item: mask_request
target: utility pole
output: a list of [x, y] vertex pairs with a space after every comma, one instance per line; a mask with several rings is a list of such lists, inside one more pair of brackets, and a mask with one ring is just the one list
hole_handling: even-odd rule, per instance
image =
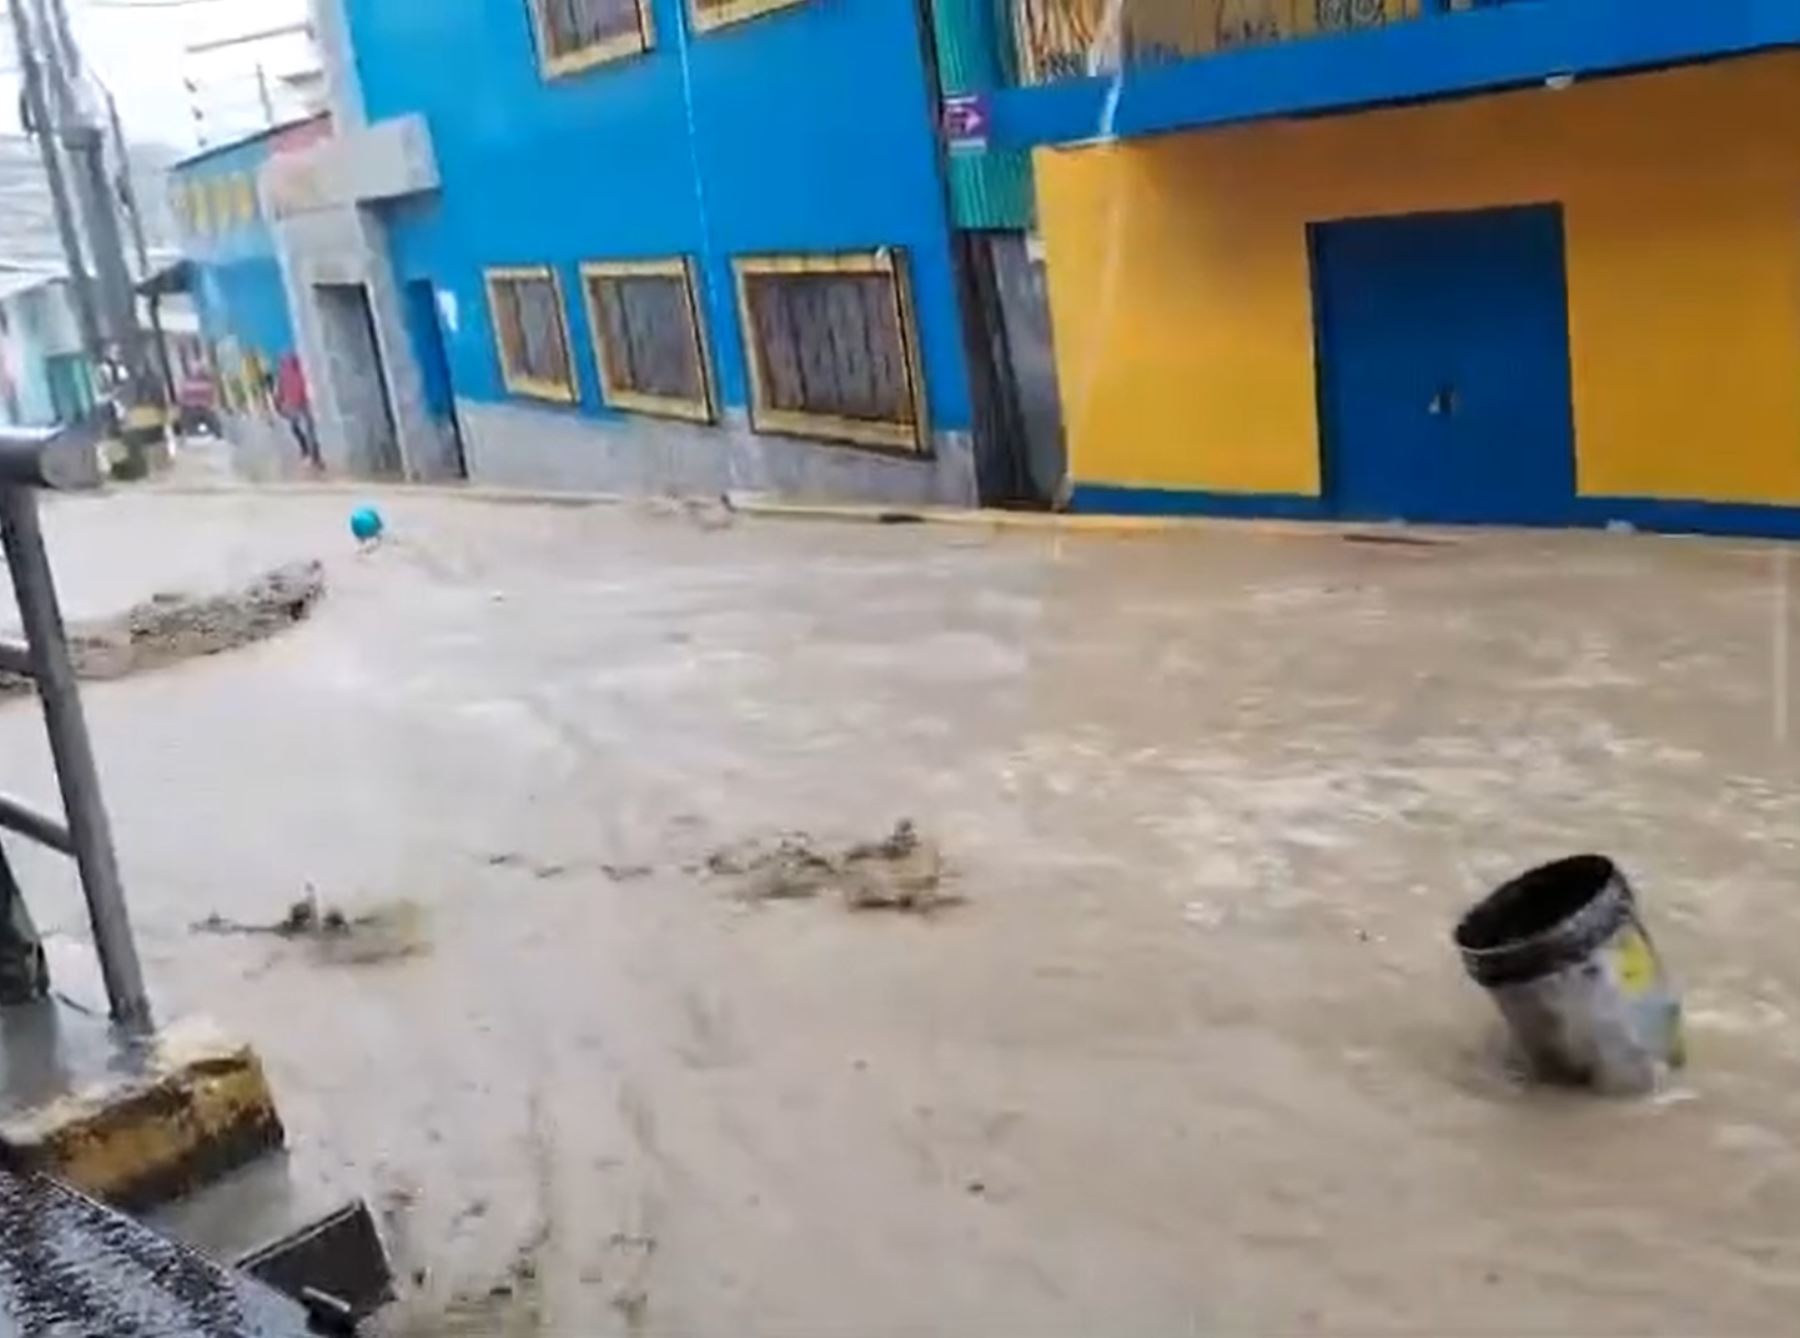
[[46, 30], [46, 43], [54, 49], [54, 59], [58, 65], [66, 67], [71, 76], [78, 79], [82, 74], [82, 62], [79, 48], [75, 41], [68, 17], [65, 0], [52, 0], [54, 24], [54, 32]]
[[125, 254], [105, 158], [105, 141], [85, 86], [78, 87], [68, 66], [80, 66], [60, 0], [33, 0], [38, 29], [44, 34], [44, 57], [62, 143], [70, 161], [76, 196], [95, 264], [102, 317], [101, 328], [124, 374], [118, 388], [124, 411], [122, 431], [131, 473], [141, 475], [144, 462], [143, 445], [160, 434], [162, 398], [137, 320], [135, 292]]
[[[139, 274], [146, 281], [152, 277], [149, 255], [140, 202], [132, 175], [129, 155], [115, 98], [108, 90], [106, 96], [109, 121], [120, 172], [118, 194], [130, 222]], [[176, 394], [165, 336], [160, 319], [160, 297], [153, 296], [148, 304], [156, 367], [160, 377], [165, 403], [173, 406]]]
[[86, 265], [56, 141], [42, 73], [23, 0], [9, 0], [9, 5], [29, 124], [26, 129], [38, 140], [59, 238], [67, 264], [83, 344], [97, 368], [104, 361], [105, 349], [98, 322], [92, 284]]

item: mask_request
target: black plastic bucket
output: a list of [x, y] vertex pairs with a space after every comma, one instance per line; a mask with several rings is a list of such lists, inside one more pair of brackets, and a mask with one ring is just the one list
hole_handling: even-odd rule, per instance
[[1636, 1093], [1651, 1090], [1662, 1072], [1684, 1062], [1680, 1003], [1638, 910], [1636, 899], [1625, 876], [1609, 858], [1593, 854], [1570, 857], [1531, 870], [1502, 886], [1466, 914], [1454, 935], [1468, 974], [1490, 993], [1535, 1072], [1546, 1079], [1590, 1085], [1607, 1092]]

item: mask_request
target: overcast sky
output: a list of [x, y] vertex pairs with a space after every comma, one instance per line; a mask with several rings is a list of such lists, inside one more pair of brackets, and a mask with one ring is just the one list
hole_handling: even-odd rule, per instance
[[[261, 62], [275, 84], [278, 117], [295, 111], [274, 77], [317, 64], [304, 36], [289, 36], [201, 55], [187, 54], [188, 45], [275, 28], [307, 17], [307, 0], [66, 0], [85, 55], [117, 97], [129, 137], [193, 150], [199, 143], [192, 107], [194, 100], [182, 83], [188, 77], [199, 85], [209, 141], [215, 144], [261, 128], [264, 123], [257, 92], [256, 67]], [[3, 122], [8, 133], [15, 130], [16, 81], [9, 78]]]

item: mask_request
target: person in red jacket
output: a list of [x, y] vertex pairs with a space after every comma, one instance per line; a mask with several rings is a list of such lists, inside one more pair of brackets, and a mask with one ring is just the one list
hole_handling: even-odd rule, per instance
[[280, 359], [276, 379], [276, 407], [296, 439], [303, 461], [317, 468], [321, 465], [316, 434], [312, 420], [304, 371], [296, 354], [289, 352]]

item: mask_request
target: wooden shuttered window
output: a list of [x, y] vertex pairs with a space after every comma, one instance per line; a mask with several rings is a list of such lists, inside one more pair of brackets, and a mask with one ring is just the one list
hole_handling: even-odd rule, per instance
[[894, 250], [821, 256], [741, 257], [735, 264], [741, 322], [751, 377], [751, 420], [758, 431], [788, 433], [907, 451], [923, 451], [927, 445], [915, 329], [903, 258]]
[[682, 258], [626, 262], [592, 262], [582, 266], [583, 287], [603, 401], [615, 408], [709, 422], [715, 417], [704, 332], [691, 263]]
[[485, 275], [493, 333], [506, 389], [512, 393], [564, 403], [574, 403], [578, 397], [560, 285], [552, 267], [489, 269]]

